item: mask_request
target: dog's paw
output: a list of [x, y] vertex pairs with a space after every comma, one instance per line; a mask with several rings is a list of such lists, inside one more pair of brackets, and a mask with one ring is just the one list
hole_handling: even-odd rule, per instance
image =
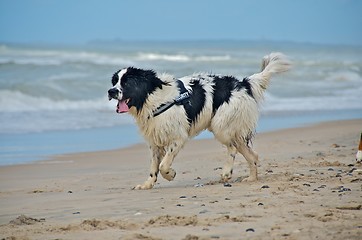
[[162, 172], [161, 170], [161, 174], [163, 178], [169, 181], [171, 181], [175, 178], [176, 174], [176, 171], [171, 168], [166, 172]]
[[152, 189], [153, 187], [153, 185], [151, 184], [143, 183], [145, 184], [135, 186], [133, 189], [134, 190], [143, 190]]
[[225, 183], [229, 182], [229, 181], [232, 177], [232, 170], [223, 170], [223, 173], [221, 175], [221, 181]]
[[250, 176], [248, 177], [243, 179], [242, 181], [245, 182], [254, 182], [258, 180], [257, 177], [254, 177]]
[[226, 176], [221, 176], [221, 182], [223, 183], [227, 183], [231, 180], [231, 176], [230, 176], [224, 175]]

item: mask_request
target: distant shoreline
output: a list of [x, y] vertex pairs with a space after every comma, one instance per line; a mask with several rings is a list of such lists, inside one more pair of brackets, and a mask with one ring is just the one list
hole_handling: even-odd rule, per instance
[[283, 40], [259, 39], [184, 39], [183, 40], [177, 39], [171, 39], [167, 40], [161, 39], [136, 39], [132, 40], [120, 39], [97, 39], [79, 43], [68, 43], [46, 42], [5, 42], [7, 41], [0, 42], [0, 45], [22, 47], [42, 47], [46, 48], [48, 47], [52, 48], [63, 47], [69, 48], [78, 47], [94, 47], [98, 48], [100, 47], [105, 48], [117, 46], [127, 46], [125, 47], [141, 45], [142, 46], [156, 46], [179, 45], [195, 47], [196, 46], [201, 47], [206, 45], [211, 46], [215, 46], [222, 45], [224, 48], [226, 43], [231, 47], [241, 47], [245, 46], [250, 47], [250, 46], [269, 47], [304, 46], [322, 48], [333, 48], [337, 47], [350, 48], [362, 48], [362, 44], [322, 43], [318, 42], [288, 41]]

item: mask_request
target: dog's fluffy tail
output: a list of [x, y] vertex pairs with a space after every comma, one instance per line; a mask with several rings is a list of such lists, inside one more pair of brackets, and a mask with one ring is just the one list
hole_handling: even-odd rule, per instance
[[278, 52], [274, 52], [270, 54], [265, 56], [262, 61], [261, 72], [256, 74], [254, 74], [249, 77], [252, 88], [253, 95], [257, 102], [261, 102], [263, 100], [264, 90], [268, 87], [271, 76], [276, 73], [280, 73], [288, 71], [291, 67], [291, 61], [283, 54]]

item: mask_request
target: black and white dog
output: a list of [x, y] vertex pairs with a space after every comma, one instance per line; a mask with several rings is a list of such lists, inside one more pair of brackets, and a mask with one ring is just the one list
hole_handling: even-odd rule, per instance
[[152, 158], [149, 178], [142, 185], [137, 185], [134, 189], [151, 189], [156, 182], [159, 170], [164, 178], [170, 181], [174, 179], [176, 172], [171, 167], [172, 162], [187, 140], [207, 129], [212, 132], [217, 140], [227, 147], [228, 158], [222, 172], [221, 179], [225, 182], [231, 179], [235, 155], [239, 152], [244, 156], [248, 163], [250, 170], [250, 175], [245, 181], [257, 181], [257, 170], [258, 154], [251, 149], [249, 142], [254, 135], [259, 115], [258, 106], [263, 99], [263, 94], [268, 85], [272, 74], [287, 71], [291, 65], [290, 61], [281, 53], [272, 53], [263, 58], [261, 72], [252, 75], [241, 80], [231, 76], [224, 76], [205, 74], [200, 74], [188, 76], [179, 79], [167, 74], [157, 74], [152, 70], [146, 70], [130, 67], [119, 70], [113, 75], [112, 80], [113, 87], [108, 91], [109, 100], [114, 99], [118, 100], [117, 113], [129, 112], [135, 119], [152, 152]]

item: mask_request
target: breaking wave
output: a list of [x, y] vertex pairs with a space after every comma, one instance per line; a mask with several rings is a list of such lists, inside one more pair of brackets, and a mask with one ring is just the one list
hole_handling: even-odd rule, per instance
[[227, 61], [231, 60], [231, 56], [229, 55], [225, 55], [205, 56], [207, 55], [201, 56], [192, 56], [184, 54], [169, 54], [149, 53], [139, 53], [138, 56], [138, 60], [143, 61], [160, 61], [181, 62], [193, 62], [191, 61], [200, 62], [210, 62], [223, 61]]

